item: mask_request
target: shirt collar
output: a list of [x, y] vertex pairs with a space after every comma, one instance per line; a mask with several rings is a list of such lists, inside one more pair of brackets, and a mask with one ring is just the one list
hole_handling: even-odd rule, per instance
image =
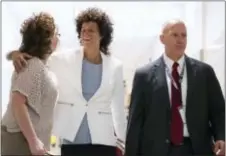
[[[163, 56], [164, 61], [168, 68], [171, 70], [174, 63], [175, 62], [164, 53]], [[180, 70], [183, 66], [185, 60], [185, 56], [184, 55], [176, 62], [179, 64], [179, 65]]]

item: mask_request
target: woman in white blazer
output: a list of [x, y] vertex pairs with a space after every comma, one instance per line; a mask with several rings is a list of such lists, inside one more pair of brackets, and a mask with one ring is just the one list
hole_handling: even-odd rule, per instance
[[[69, 50], [62, 53], [57, 53], [50, 58], [48, 63], [50, 68], [56, 75], [58, 79], [59, 91], [59, 100], [55, 110], [55, 120], [53, 128], [53, 133], [57, 136], [63, 139], [63, 144], [61, 148], [61, 155], [72, 155], [87, 156], [93, 155], [114, 156], [120, 153], [116, 152], [117, 141], [124, 143], [125, 141], [126, 125], [126, 118], [124, 106], [124, 95], [123, 76], [122, 65], [120, 61], [110, 55], [108, 48], [112, 40], [113, 27], [108, 15], [102, 11], [96, 8], [88, 8], [80, 13], [75, 21], [78, 35], [82, 48], [75, 50]], [[22, 54], [19, 55], [19, 52], [14, 52], [14, 64], [22, 61]]]

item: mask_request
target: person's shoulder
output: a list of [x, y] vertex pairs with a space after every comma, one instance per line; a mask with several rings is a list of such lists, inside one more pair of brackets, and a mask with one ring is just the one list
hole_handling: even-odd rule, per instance
[[14, 77], [23, 76], [21, 77], [27, 76], [35, 78], [38, 77], [43, 74], [45, 69], [45, 65], [43, 61], [42, 63], [42, 60], [36, 57], [34, 57], [30, 59], [27, 62], [27, 66], [25, 67], [23, 71], [19, 72], [18, 73], [14, 71], [13, 73], [13, 77]]
[[28, 69], [32, 69], [35, 70], [44, 68], [45, 65], [44, 60], [39, 59], [41, 58], [34, 57], [30, 59], [27, 61], [27, 67]]
[[72, 57], [72, 55], [75, 55], [78, 50], [74, 49], [63, 49], [65, 50], [60, 50], [55, 52], [50, 56], [49, 61], [58, 60], [62, 60], [60, 61], [65, 60], [66, 60]]
[[124, 66], [123, 68], [123, 63], [118, 57], [114, 56], [112, 54], [110, 55], [104, 56], [107, 57], [108, 61], [109, 61], [110, 65], [109, 67], [114, 71], [117, 73], [123, 73], [124, 69], [123, 70]]
[[141, 74], [139, 75], [148, 74], [154, 70], [152, 69], [155, 69], [157, 65], [158, 67], [161, 61], [160, 58], [156, 60], [152, 62], [148, 62], [148, 63], [139, 67], [135, 70], [135, 74]]
[[122, 67], [123, 65], [122, 61], [118, 58], [115, 56], [111, 54], [111, 55], [104, 56], [108, 59], [110, 60], [108, 61], [112, 62], [110, 63], [116, 67]]
[[190, 64], [194, 64], [196, 67], [202, 71], [211, 70], [213, 70], [213, 67], [207, 63], [200, 60], [194, 59], [196, 58], [188, 57], [187, 55], [187, 60], [188, 60]]

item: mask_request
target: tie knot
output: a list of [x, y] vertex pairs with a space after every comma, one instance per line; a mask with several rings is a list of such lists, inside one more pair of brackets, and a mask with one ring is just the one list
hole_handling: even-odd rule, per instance
[[178, 69], [176, 68], [180, 65], [176, 62], [174, 62], [173, 67], [173, 69]]

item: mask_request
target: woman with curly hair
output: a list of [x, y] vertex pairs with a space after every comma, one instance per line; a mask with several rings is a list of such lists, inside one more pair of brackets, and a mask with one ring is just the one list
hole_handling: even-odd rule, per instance
[[58, 92], [56, 88], [56, 79], [52, 73], [47, 69], [46, 62], [55, 49], [58, 41], [56, 27], [53, 17], [46, 13], [42, 12], [40, 14], [34, 15], [23, 22], [20, 32], [22, 36], [22, 42], [20, 50], [26, 57], [33, 56], [27, 62], [27, 68], [20, 72], [13, 71], [11, 83], [10, 98], [6, 112], [3, 117], [1, 125], [1, 155], [44, 155], [49, 150], [50, 144], [49, 142], [52, 128], [52, 124], [53, 112], [56, 102], [58, 96]]
[[[123, 78], [122, 63], [110, 54], [109, 46], [112, 41], [113, 35], [113, 28], [111, 20], [105, 12], [97, 8], [88, 8], [80, 13], [75, 20], [76, 28], [81, 45], [81, 49], [65, 51], [62, 53], [55, 53], [48, 62], [51, 69], [56, 74], [59, 84], [59, 100], [56, 106], [55, 118], [53, 132], [57, 136], [63, 139], [63, 144], [61, 148], [61, 154], [71, 156], [71, 155], [86, 156], [95, 155], [102, 156], [116, 156], [117, 151], [116, 148], [117, 144], [123, 144], [125, 140], [126, 124], [126, 117], [124, 107], [124, 93]], [[24, 55], [18, 52], [11, 53], [16, 68], [23, 69], [17, 62], [21, 62]]]

